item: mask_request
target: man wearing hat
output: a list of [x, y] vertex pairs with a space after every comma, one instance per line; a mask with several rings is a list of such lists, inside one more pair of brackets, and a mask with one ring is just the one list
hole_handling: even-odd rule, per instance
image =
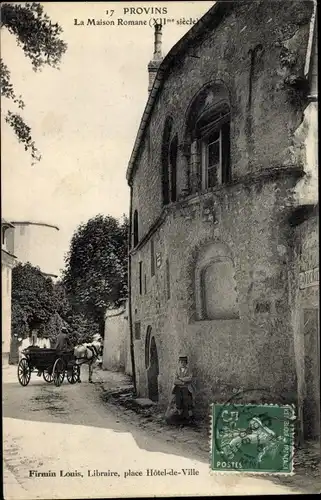
[[173, 386], [172, 393], [175, 397], [176, 406], [179, 412], [180, 416], [184, 419], [189, 420], [193, 416], [192, 409], [194, 405], [195, 390], [193, 382], [193, 375], [191, 370], [188, 364], [188, 359], [186, 355], [181, 355], [179, 358], [179, 365], [175, 375], [174, 385]]
[[65, 351], [68, 346], [68, 331], [66, 327], [64, 325], [61, 329], [61, 331], [58, 336], [57, 339], [56, 343], [55, 348], [57, 351]]

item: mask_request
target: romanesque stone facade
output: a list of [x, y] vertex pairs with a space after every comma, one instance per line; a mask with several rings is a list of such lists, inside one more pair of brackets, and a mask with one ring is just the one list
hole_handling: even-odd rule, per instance
[[288, 271], [293, 264], [293, 228], [289, 222], [296, 206], [295, 187], [304, 177], [306, 168], [301, 141], [293, 137], [303, 120], [303, 113], [308, 104], [308, 81], [304, 73], [314, 7], [312, 2], [217, 2], [203, 18], [177, 43], [161, 63], [149, 96], [126, 175], [131, 189], [130, 310], [138, 393], [166, 405], [178, 356], [182, 353], [188, 355], [197, 380], [199, 410], [208, 412], [208, 402], [225, 400], [238, 390], [244, 390], [244, 399], [253, 399], [254, 391], [269, 402], [297, 400], [297, 374]]

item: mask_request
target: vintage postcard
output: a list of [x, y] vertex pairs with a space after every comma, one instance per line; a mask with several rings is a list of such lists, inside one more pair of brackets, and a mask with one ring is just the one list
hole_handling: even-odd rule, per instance
[[5, 500], [60, 500], [108, 498], [299, 494], [320, 492], [320, 383], [319, 294], [317, 1], [311, 0], [224, 0], [212, 1], [1, 2], [2, 360], [3, 396], [3, 479]]

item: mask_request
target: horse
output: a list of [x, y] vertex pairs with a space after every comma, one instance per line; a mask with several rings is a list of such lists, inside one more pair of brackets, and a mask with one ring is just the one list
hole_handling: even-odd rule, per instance
[[78, 380], [79, 384], [81, 382], [80, 375], [80, 366], [84, 364], [88, 364], [89, 379], [88, 380], [89, 383], [93, 383], [92, 381], [93, 367], [94, 363], [99, 359], [102, 354], [103, 346], [102, 340], [100, 336], [96, 335], [95, 334], [94, 339], [91, 343], [84, 343], [75, 347], [74, 348], [74, 355], [76, 359], [76, 364], [79, 368], [79, 373]]

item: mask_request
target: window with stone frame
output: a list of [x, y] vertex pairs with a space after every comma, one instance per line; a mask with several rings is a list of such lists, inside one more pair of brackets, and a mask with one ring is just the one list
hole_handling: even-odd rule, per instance
[[178, 138], [177, 133], [171, 141], [169, 149], [169, 159], [168, 157], [169, 164], [169, 168], [170, 176], [169, 174], [170, 182], [170, 202], [177, 202], [177, 165], [178, 143]]
[[134, 334], [135, 340], [140, 340], [141, 338], [141, 321], [140, 323], [139, 321], [134, 323]]
[[5, 245], [5, 235], [7, 227], [6, 226], [2, 226], [1, 228], [2, 240], [2, 245]]
[[141, 260], [139, 263], [139, 294], [142, 295], [143, 293], [143, 264]]
[[177, 134], [173, 134], [173, 120], [170, 116], [165, 119], [162, 143], [162, 185], [163, 205], [168, 205], [169, 203], [173, 203], [177, 201], [177, 167], [178, 145], [178, 138]]
[[135, 210], [133, 216], [133, 243], [134, 247], [137, 246], [137, 245], [139, 241], [139, 235], [138, 230], [139, 232], [138, 223], [138, 212], [139, 211]]
[[154, 241], [155, 240], [151, 239], [150, 244], [150, 250], [151, 268], [151, 276], [154, 276], [155, 274], [155, 256]]
[[228, 93], [225, 87], [222, 83], [217, 83], [207, 86], [194, 98], [189, 111], [186, 126], [186, 132], [185, 141], [183, 149], [188, 159], [189, 173], [188, 171], [189, 185], [189, 191], [193, 193], [208, 190], [231, 181], [230, 142], [230, 109]]
[[169, 162], [170, 144], [173, 122], [172, 117], [168, 116], [165, 121], [162, 142], [161, 162], [162, 164], [162, 191], [163, 205], [168, 205], [170, 202], [170, 173]]
[[213, 129], [202, 137], [200, 143], [201, 167], [201, 184], [202, 190], [207, 190], [219, 185], [224, 184], [230, 180], [230, 175], [229, 160], [230, 156], [229, 147], [229, 123], [227, 123], [217, 127], [217, 129], [214, 125]]
[[166, 298], [168, 301], [171, 297], [171, 291], [170, 274], [170, 266], [169, 261], [170, 260], [166, 259]]

